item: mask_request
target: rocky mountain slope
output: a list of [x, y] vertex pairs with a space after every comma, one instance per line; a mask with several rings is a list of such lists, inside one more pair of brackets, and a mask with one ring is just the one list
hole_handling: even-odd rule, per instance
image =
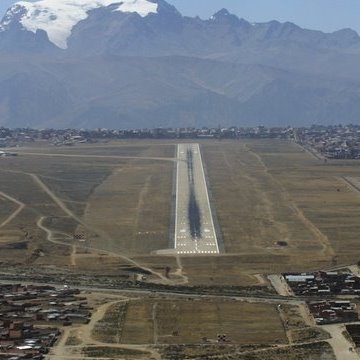
[[33, 3], [22, 1], [10, 8], [0, 24], [0, 125], [43, 127], [98, 127], [213, 126], [218, 124], [243, 126], [263, 124], [272, 126], [347, 122], [358, 123], [360, 118], [360, 38], [356, 32], [346, 29], [329, 34], [303, 29], [291, 23], [272, 22], [252, 24], [231, 14], [224, 8], [207, 20], [182, 16], [174, 7], [162, 0], [143, 0], [115, 2], [111, 0], [41, 0]]

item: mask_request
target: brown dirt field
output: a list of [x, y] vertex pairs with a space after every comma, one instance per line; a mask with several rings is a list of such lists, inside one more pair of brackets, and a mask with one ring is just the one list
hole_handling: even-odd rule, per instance
[[[192, 284], [249, 285], [258, 284], [256, 274], [313, 269], [358, 262], [359, 256], [353, 250], [357, 245], [360, 228], [357, 215], [360, 209], [360, 193], [343, 179], [351, 179], [355, 185], [360, 177], [360, 163], [353, 161], [330, 161], [326, 164], [315, 159], [294, 143], [276, 140], [214, 141], [201, 141], [201, 146], [215, 207], [222, 230], [226, 254], [216, 257], [182, 257], [183, 274]], [[137, 261], [161, 271], [168, 265], [175, 274], [178, 265], [174, 257], [148, 256], [154, 251], [168, 247], [173, 162], [114, 158], [120, 156], [158, 157], [171, 159], [174, 155], [176, 142], [146, 141], [120, 141], [69, 147], [50, 147], [43, 144], [33, 144], [23, 152], [113, 156], [109, 158], [52, 157], [23, 155], [2, 161], [0, 190], [24, 203], [26, 207], [1, 231], [15, 231], [22, 235], [28, 232], [32, 239], [28, 250], [6, 250], [6, 260], [29, 261], [44, 265], [69, 265], [72, 249], [47, 242], [43, 231], [35, 225], [40, 216], [46, 216], [45, 226], [58, 233], [85, 232], [90, 239], [89, 244], [94, 247], [136, 257]], [[99, 235], [85, 229], [72, 219], [34, 181], [27, 173], [34, 173], [63, 203], [75, 215], [99, 230]], [[79, 269], [118, 272], [119, 259], [104, 260], [104, 255], [88, 264], [86, 257], [79, 256]], [[15, 206], [6, 202], [1, 219], [14, 210]], [[46, 256], [37, 259], [31, 255], [40, 247]], [[279, 247], [276, 241], [286, 241], [289, 246]]]
[[4, 197], [0, 195], [0, 225], [5, 222], [12, 213], [16, 210], [17, 206], [17, 205], [12, 202]]
[[[75, 273], [79, 271], [91, 274], [97, 275], [99, 274], [113, 276], [119, 279], [132, 281], [136, 281], [143, 276], [150, 280], [150, 275], [143, 275], [143, 272], [137, 267], [129, 265], [129, 262], [124, 259], [117, 257], [112, 257], [107, 254], [99, 252], [87, 253], [81, 250], [77, 249], [77, 253], [75, 263], [77, 264], [70, 269]], [[164, 268], [159, 266], [152, 266], [151, 269], [159, 272], [165, 275]], [[135, 258], [135, 261], [143, 266], [148, 266], [146, 262], [142, 262]]]
[[[46, 216], [44, 224], [47, 228], [55, 232], [57, 239], [68, 242], [68, 235], [75, 234], [78, 222], [65, 213], [33, 178], [32, 173], [76, 216], [82, 217], [89, 200], [103, 182], [108, 180], [111, 174], [124, 168], [130, 169], [127, 179], [129, 187], [134, 186], [130, 176], [134, 176], [143, 191], [140, 198], [135, 190], [122, 188], [122, 212], [127, 214], [126, 206], [133, 200], [132, 195], [136, 196], [137, 221], [132, 224], [134, 228], [129, 232], [135, 251], [143, 251], [136, 249], [136, 241], [140, 249], [144, 244], [147, 252], [167, 246], [168, 240], [167, 230], [170, 213], [170, 196], [166, 191], [171, 191], [172, 173], [172, 161], [148, 162], [144, 160], [135, 165], [136, 160], [116, 158], [114, 156], [166, 157], [171, 158], [174, 154], [174, 145], [158, 145], [154, 143], [144, 144], [130, 144], [125, 142], [121, 144], [107, 144], [73, 147], [50, 147], [43, 144], [31, 144], [30, 149], [24, 148], [19, 151], [37, 153], [68, 153], [73, 155], [85, 153], [106, 156], [102, 158], [52, 157], [21, 154], [16, 158], [8, 159], [2, 163], [0, 191], [5, 193], [24, 203], [25, 207], [7, 226], [4, 230], [17, 231], [23, 235], [27, 231], [31, 239], [28, 251], [18, 250], [10, 252], [11, 256], [6, 258], [9, 262], [12, 259], [35, 262], [45, 265], [68, 265], [71, 249], [64, 246], [51, 244], [45, 240], [45, 233], [37, 227], [36, 222], [42, 216]], [[0, 221], [17, 208], [1, 196], [2, 203]], [[110, 211], [104, 217], [116, 224], [116, 213], [111, 219], [112, 205], [116, 211], [118, 204], [110, 201], [107, 207]], [[46, 256], [34, 259], [33, 252], [40, 248]], [[155, 200], [152, 191], [158, 191], [160, 195]], [[142, 183], [145, 179], [149, 189], [148, 193]], [[158, 209], [158, 214], [152, 211], [152, 204]], [[115, 225], [116, 243], [119, 234]], [[79, 232], [89, 233], [80, 226]], [[123, 227], [124, 232], [128, 235], [128, 228]], [[6, 242], [4, 236], [9, 233], [4, 231], [2, 238]], [[149, 169], [151, 173], [148, 178], [146, 173]], [[62, 233], [68, 234], [61, 240]], [[8, 240], [11, 241], [15, 238], [9, 236]], [[90, 230], [90, 236], [95, 235]], [[128, 191], [130, 196], [126, 199]], [[134, 250], [129, 247], [129, 252]]]
[[325, 342], [321, 342], [313, 344], [306, 345], [302, 345], [285, 348], [282, 348], [256, 352], [252, 354], [240, 354], [233, 357], [229, 356], [228, 360], [268, 360], [272, 359], [283, 360], [316, 360], [320, 359], [329, 360], [335, 360], [336, 358], [329, 344]]
[[155, 141], [147, 140], [113, 140], [111, 141], [101, 142], [90, 144], [77, 144], [73, 146], [50, 146], [45, 142], [37, 142], [27, 145], [23, 148], [16, 149], [20, 154], [28, 152], [34, 153], [74, 154], [85, 155], [124, 156], [147, 157], [160, 157], [171, 158], [175, 156], [175, 149], [174, 145], [170, 140], [169, 142], [153, 140]]
[[209, 176], [211, 190], [214, 196], [217, 211], [224, 238], [226, 251], [230, 253], [253, 252], [262, 252], [266, 249], [273, 250], [277, 241], [285, 241], [289, 244], [288, 249], [307, 252], [311, 250], [317, 252], [322, 251], [322, 244], [315, 237], [313, 231], [297, 213], [295, 204], [288, 195], [285, 187], [271, 174], [258, 155], [250, 150], [245, 142], [232, 142], [215, 145], [203, 145], [204, 156]]
[[[226, 253], [239, 254], [237, 268], [246, 268], [251, 274], [255, 268], [260, 272], [266, 272], [317, 268], [342, 263], [358, 262], [358, 257], [354, 250], [360, 229], [357, 214], [360, 209], [360, 196], [343, 181], [342, 176], [360, 176], [360, 166], [347, 162], [330, 162], [326, 164], [313, 158], [296, 144], [284, 141], [272, 140], [247, 140], [243, 141], [203, 142], [202, 149], [218, 217], [222, 230]], [[288, 243], [287, 247], [280, 247], [275, 243], [280, 240]], [[185, 261], [191, 265], [191, 259]]]
[[[289, 256], [280, 252], [277, 254], [273, 254], [264, 252], [263, 254], [232, 254], [216, 256], [181, 257], [181, 263], [183, 267], [183, 274], [189, 279], [189, 283], [193, 285], [208, 285], [245, 286], [260, 285], [257, 275], [264, 273], [269, 274], [280, 273], [290, 268], [293, 271], [302, 271], [305, 269], [312, 269], [325, 268], [330, 265], [328, 261], [321, 261], [313, 258], [309, 259], [304, 259], [303, 257]], [[149, 256], [147, 257], [138, 256], [133, 259], [148, 267], [162, 271], [166, 266], [170, 266], [172, 273], [177, 267], [176, 261], [174, 257]]]
[[281, 320], [275, 306], [270, 305], [215, 301], [169, 300], [141, 300], [128, 303], [126, 315], [123, 321], [120, 342], [126, 344], [194, 344], [203, 343], [203, 338], [216, 341], [218, 334], [226, 334], [231, 342], [237, 344], [286, 343], [286, 338]]
[[95, 227], [105, 232], [108, 236], [107, 242], [102, 239], [91, 239], [92, 245], [97, 248], [117, 252], [121, 251], [127, 254], [144, 254], [168, 247], [171, 202], [172, 180], [174, 166], [172, 162], [167, 163], [137, 160], [125, 167], [114, 171], [95, 191], [89, 200], [84, 218], [85, 222], [91, 223]]
[[208, 345], [194, 346], [170, 346], [162, 348], [162, 352], [165, 359], [186, 359], [201, 360], [215, 358], [219, 360], [298, 360], [335, 360], [336, 358], [329, 344], [325, 342], [314, 343], [316, 344], [293, 346], [284, 346], [269, 348], [264, 348], [257, 346], [235, 346], [231, 345], [215, 346]]
[[17, 242], [23, 240], [24, 240], [24, 236], [23, 232], [15, 230], [11, 230], [7, 231], [6, 230], [2, 230], [0, 233], [0, 245], [5, 243], [12, 242]]
[[[332, 255], [332, 264], [358, 262], [358, 257], [353, 250], [356, 245], [360, 227], [357, 216], [360, 206], [360, 194], [349, 186], [342, 178], [360, 176], [359, 163], [342, 161], [331, 161], [325, 164], [320, 161], [309, 160], [307, 156], [301, 157], [301, 148], [287, 142], [287, 148], [294, 148], [299, 152], [294, 155], [283, 153], [274, 155], [262, 153], [257, 144], [249, 145], [253, 150], [258, 152], [271, 173], [285, 188], [292, 200], [308, 220], [318, 229], [319, 241], [325, 244], [330, 244], [331, 250], [328, 246], [328, 255]], [[285, 168], [283, 163], [286, 158], [291, 162], [292, 166], [287, 163]], [[280, 150], [283, 151], [286, 143], [281, 143]], [[268, 142], [265, 146], [271, 146]]]

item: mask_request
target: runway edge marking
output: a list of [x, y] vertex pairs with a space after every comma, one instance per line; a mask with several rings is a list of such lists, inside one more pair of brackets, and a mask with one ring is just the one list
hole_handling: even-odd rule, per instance
[[175, 225], [174, 244], [174, 249], [177, 249], [177, 240], [178, 214], [178, 196], [179, 178], [179, 163], [180, 159], [179, 158], [180, 148], [180, 144], [178, 144], [177, 147], [177, 161], [176, 180], [176, 197], [175, 216]]
[[205, 178], [205, 174], [203, 164], [203, 160], [201, 151], [200, 146], [201, 145], [197, 144], [198, 149], [201, 162], [201, 169], [204, 183], [205, 187], [207, 202], [210, 214], [211, 223], [214, 234], [217, 251], [218, 255], [220, 253], [218, 243], [217, 236], [213, 220], [213, 216], [208, 193], [207, 183]]

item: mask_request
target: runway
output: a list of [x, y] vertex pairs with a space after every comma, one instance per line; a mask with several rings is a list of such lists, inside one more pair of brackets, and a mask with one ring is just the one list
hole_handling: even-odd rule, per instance
[[205, 176], [199, 144], [179, 144], [177, 151], [177, 168], [176, 191], [175, 235], [175, 249], [177, 253], [185, 255], [218, 254], [219, 250], [218, 241], [214, 225]]

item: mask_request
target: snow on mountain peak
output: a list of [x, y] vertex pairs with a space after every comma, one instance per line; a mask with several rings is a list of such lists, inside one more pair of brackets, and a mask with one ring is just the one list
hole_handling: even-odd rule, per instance
[[34, 32], [41, 29], [47, 32], [50, 41], [62, 49], [67, 49], [67, 40], [71, 34], [73, 27], [79, 22], [88, 17], [88, 11], [101, 7], [113, 5], [118, 5], [114, 11], [138, 13], [142, 18], [152, 13], [157, 13], [158, 8], [158, 4], [145, 0], [38, 0], [34, 2], [19, 1], [9, 10], [10, 14], [16, 9], [22, 8], [26, 10], [20, 20], [21, 23], [26, 30]]

